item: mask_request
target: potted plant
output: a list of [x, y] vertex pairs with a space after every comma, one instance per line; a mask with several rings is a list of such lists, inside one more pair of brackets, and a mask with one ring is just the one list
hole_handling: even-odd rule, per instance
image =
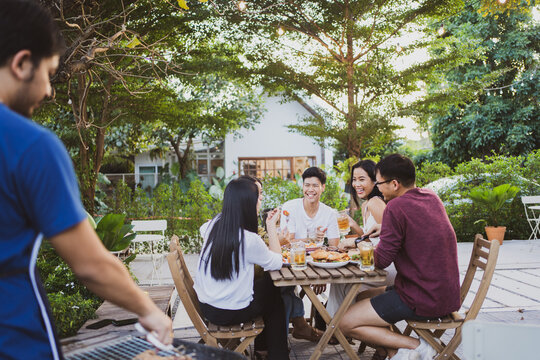
[[521, 189], [510, 184], [503, 184], [491, 189], [486, 189], [479, 187], [472, 189], [470, 195], [471, 198], [475, 204], [483, 207], [488, 213], [487, 219], [481, 219], [475, 222], [475, 224], [481, 222], [485, 223], [485, 229], [488, 240], [498, 239], [501, 245], [502, 245], [506, 229], [500, 216], [502, 215], [500, 211], [505, 202], [513, 199], [520, 190]]

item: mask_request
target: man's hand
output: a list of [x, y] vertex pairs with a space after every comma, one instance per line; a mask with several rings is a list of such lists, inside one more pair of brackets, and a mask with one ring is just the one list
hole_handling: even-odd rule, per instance
[[320, 242], [324, 241], [324, 239], [327, 229], [327, 227], [319, 226], [316, 229], [316, 238], [318, 242]]
[[139, 316], [139, 321], [144, 328], [151, 332], [154, 332], [156, 336], [163, 344], [167, 345], [172, 343], [172, 320], [166, 315], [157, 308], [155, 310], [144, 316]]
[[370, 238], [374, 238], [379, 237], [381, 229], [381, 224], [376, 224], [372, 226], [366, 233]]

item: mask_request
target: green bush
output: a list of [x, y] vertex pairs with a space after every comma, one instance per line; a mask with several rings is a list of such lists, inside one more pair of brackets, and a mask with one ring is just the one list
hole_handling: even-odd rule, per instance
[[427, 162], [423, 162], [421, 168], [418, 169], [416, 173], [416, 184], [418, 187], [422, 187], [427, 184], [440, 178], [447, 177], [453, 175], [452, 169], [447, 165], [441, 162], [435, 162], [433, 163], [425, 161]]
[[94, 299], [89, 299], [77, 292], [73, 294], [66, 294], [60, 291], [61, 292], [50, 293], [48, 294], [52, 315], [54, 319], [58, 333], [61, 338], [75, 335], [79, 329], [88, 319], [95, 318], [95, 311], [101, 302]]
[[470, 193], [473, 188], [480, 186], [487, 188], [492, 188], [507, 183], [519, 187], [521, 190], [511, 203], [505, 203], [501, 210], [504, 215], [504, 222], [507, 228], [507, 239], [527, 239], [530, 233], [530, 229], [525, 216], [520, 196], [531, 195], [536, 195], [540, 193], [540, 185], [536, 182], [540, 177], [540, 155], [538, 150], [526, 156], [491, 156], [484, 159], [474, 159], [457, 165], [455, 169], [455, 175], [460, 177], [456, 185], [451, 188], [443, 190], [438, 193], [441, 199], [445, 204], [446, 210], [458, 237], [458, 241], [473, 241], [474, 233], [484, 233], [484, 226], [480, 224], [473, 224], [485, 213], [483, 209], [471, 203], [470, 198]]
[[65, 262], [60, 258], [48, 242], [44, 242], [38, 255], [37, 262], [37, 267], [50, 303], [51, 311], [60, 337], [65, 337], [75, 335], [78, 330], [86, 321], [94, 316], [95, 310], [101, 305], [102, 300], [92, 293], [83, 285], [79, 282]]

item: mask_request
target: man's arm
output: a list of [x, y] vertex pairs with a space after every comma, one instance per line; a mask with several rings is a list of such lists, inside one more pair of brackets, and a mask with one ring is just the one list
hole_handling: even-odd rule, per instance
[[146, 329], [156, 332], [159, 339], [166, 344], [171, 343], [172, 322], [133, 281], [125, 267], [117, 258], [107, 251], [87, 220], [85, 220], [51, 238], [50, 242], [59, 254], [67, 263], [82, 283], [98, 296], [137, 314], [140, 322]]

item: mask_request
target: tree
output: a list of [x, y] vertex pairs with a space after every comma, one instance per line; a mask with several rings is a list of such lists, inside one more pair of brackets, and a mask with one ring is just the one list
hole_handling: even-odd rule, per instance
[[[475, 158], [482, 158], [493, 153], [508, 155], [519, 155], [540, 148], [540, 116], [538, 74], [538, 52], [540, 45], [539, 24], [534, 22], [530, 12], [512, 10], [498, 16], [484, 16], [475, 5], [469, 5], [466, 10], [445, 23], [449, 36], [461, 42], [477, 43], [485, 51], [483, 56], [468, 64], [456, 67], [442, 75], [438, 83], [433, 85], [434, 89], [444, 84], [451, 92], [462, 95], [462, 102], [455, 105], [440, 104], [427, 111], [434, 148], [432, 155], [434, 159], [452, 165]], [[481, 86], [470, 87], [471, 81]]]
[[[155, 128], [154, 122], [175, 123], [177, 117], [189, 117], [194, 114], [194, 102], [178, 101], [178, 97], [171, 85], [175, 75], [194, 80], [201, 72], [212, 71], [217, 65], [230, 58], [234, 59], [234, 46], [218, 45], [212, 39], [220, 34], [209, 31], [203, 32], [190, 27], [191, 18], [183, 1], [175, 1], [129, 0], [122, 1], [112, 0], [98, 1], [55, 0], [42, 2], [49, 7], [58, 21], [67, 44], [67, 50], [61, 61], [60, 69], [53, 80], [57, 95], [37, 116], [38, 120], [58, 131], [73, 157], [80, 184], [84, 204], [88, 211], [93, 212], [95, 185], [108, 144], [111, 150], [117, 142], [117, 148], [127, 145], [133, 149], [142, 137], [148, 139], [143, 130]], [[130, 139], [106, 139], [109, 133], [122, 135], [128, 132]], [[212, 55], [215, 50], [223, 50], [217, 60]], [[191, 117], [191, 121], [195, 123], [200, 119]], [[201, 101], [197, 106], [206, 106]]]
[[[395, 58], [427, 44], [430, 40], [422, 39], [412, 42], [407, 46], [399, 46], [398, 39], [412, 30], [415, 25], [434, 15], [441, 16], [451, 11], [458, 2], [451, 0], [429, 0], [414, 2], [397, 0], [367, 1], [273, 1], [239, 2], [238, 7], [232, 6], [230, 1], [214, 1], [218, 16], [232, 24], [222, 35], [228, 42], [244, 44], [247, 74], [268, 89], [284, 95], [285, 99], [296, 100], [311, 96], [323, 103], [327, 111], [311, 106], [311, 116], [291, 128], [313, 138], [322, 143], [329, 138], [345, 148], [349, 155], [363, 156], [367, 147], [380, 147], [390, 141], [397, 126], [393, 124], [393, 119], [400, 114], [399, 110], [402, 106], [402, 96], [416, 89], [414, 82], [417, 72], [398, 70], [392, 63]], [[462, 58], [462, 53], [448, 54], [449, 58]]]

